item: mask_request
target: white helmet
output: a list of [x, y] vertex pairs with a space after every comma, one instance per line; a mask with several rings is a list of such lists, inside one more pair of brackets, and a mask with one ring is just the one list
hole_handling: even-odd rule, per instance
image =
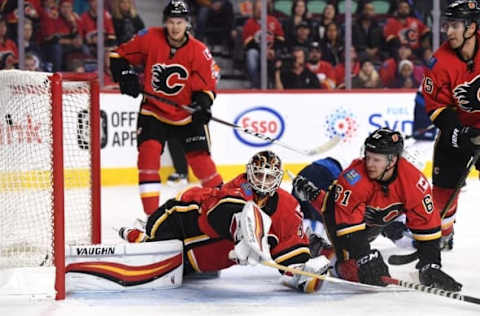
[[261, 151], [254, 155], [247, 164], [247, 172], [246, 170], [247, 179], [253, 190], [260, 195], [273, 195], [279, 187], [282, 181], [283, 176], [283, 172], [280, 158], [276, 154], [271, 151]]

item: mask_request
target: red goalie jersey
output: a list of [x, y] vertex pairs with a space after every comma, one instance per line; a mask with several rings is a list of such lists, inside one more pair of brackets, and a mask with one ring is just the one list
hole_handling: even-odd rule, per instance
[[[139, 32], [133, 39], [119, 46], [116, 52], [130, 63], [136, 66], [144, 66], [145, 78], [145, 91], [163, 98], [180, 105], [188, 105], [192, 103], [192, 94], [197, 92], [206, 94], [214, 101], [216, 90], [216, 80], [218, 76], [218, 67], [215, 63], [207, 47], [202, 43], [191, 36], [187, 35], [187, 40], [183, 46], [179, 48], [170, 47], [167, 42], [164, 27], [153, 27]], [[166, 123], [176, 125], [185, 125], [191, 122], [191, 116], [187, 111], [149, 98], [142, 106], [141, 114], [152, 115]]]
[[[457, 110], [458, 116], [462, 125], [480, 128], [480, 100], [478, 96], [480, 92], [480, 54], [478, 50], [476, 52], [472, 62], [468, 64], [460, 59], [455, 51], [450, 48], [448, 42], [445, 42], [435, 53], [430, 62], [429, 69], [425, 70], [423, 85], [423, 94], [425, 98], [426, 109], [429, 114], [432, 121], [436, 118], [445, 107], [453, 107]], [[480, 41], [480, 35], [477, 34], [477, 42]]]

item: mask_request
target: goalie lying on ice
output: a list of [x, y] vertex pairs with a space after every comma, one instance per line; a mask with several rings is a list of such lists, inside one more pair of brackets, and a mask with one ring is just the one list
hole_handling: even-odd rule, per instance
[[[272, 260], [279, 264], [323, 275], [328, 270], [329, 260], [323, 256], [312, 258], [309, 247], [309, 240], [302, 228], [302, 218], [297, 201], [287, 192], [280, 188], [283, 175], [280, 158], [271, 151], [263, 151], [254, 155], [247, 165], [247, 171], [225, 185], [221, 189], [193, 187], [181, 193], [174, 199], [170, 199], [149, 216], [144, 230], [133, 228], [122, 228], [119, 232], [121, 237], [130, 242], [145, 242], [178, 239], [184, 243], [184, 273], [219, 271], [235, 264], [256, 264], [260, 262]], [[305, 292], [313, 292], [319, 289], [322, 282], [318, 279], [284, 273], [282, 277], [283, 284]]]

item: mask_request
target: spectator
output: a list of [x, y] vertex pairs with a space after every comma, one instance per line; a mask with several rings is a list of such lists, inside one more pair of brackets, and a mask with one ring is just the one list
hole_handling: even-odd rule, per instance
[[355, 47], [357, 52], [359, 52], [359, 58], [362, 59], [367, 58], [373, 60], [380, 60], [380, 50], [382, 45], [383, 39], [382, 29], [375, 20], [375, 7], [370, 3], [366, 3], [363, 8], [359, 18], [352, 28], [352, 42]]
[[282, 60], [276, 60], [275, 77], [276, 89], [280, 90], [289, 89], [320, 89], [320, 84], [316, 75], [307, 68], [306, 63], [306, 55], [304, 49], [300, 47], [295, 47], [292, 52], [294, 59], [292, 66], [282, 67]]
[[118, 45], [119, 44], [126, 42], [132, 38], [137, 32], [145, 28], [144, 22], [138, 14], [131, 0], [114, 0], [112, 4], [112, 8], [113, 24]]
[[327, 26], [324, 41], [324, 45], [322, 54], [323, 56], [323, 60], [327, 61], [334, 66], [338, 65], [342, 59], [341, 53], [344, 49], [343, 43], [343, 39], [341, 37], [341, 33], [339, 32], [337, 24], [331, 23]]
[[283, 24], [283, 28], [285, 33], [286, 41], [288, 42], [292, 42], [296, 36], [297, 26], [302, 22], [307, 21], [311, 24], [310, 15], [305, 0], [294, 0], [292, 4], [291, 11], [291, 15], [285, 20]]
[[[15, 62], [18, 58], [18, 54], [17, 45], [11, 40], [7, 37], [7, 24], [5, 18], [1, 17], [0, 18], [0, 58], [3, 58], [4, 55], [10, 54], [13, 56], [9, 58], [12, 59], [12, 57]], [[4, 66], [6, 65], [7, 59], [5, 59]]]
[[68, 68], [67, 62], [77, 56], [77, 58], [83, 58], [88, 54], [88, 50], [84, 47], [82, 39], [79, 32], [81, 22], [79, 17], [73, 10], [73, 0], [62, 0], [58, 9], [56, 3], [49, 3], [49, 7], [46, 7], [41, 17], [42, 32], [44, 43], [43, 47], [46, 60], [52, 65], [51, 71], [60, 71]]
[[327, 27], [331, 24], [336, 22], [336, 16], [337, 12], [335, 6], [332, 4], [327, 4], [324, 9], [321, 18], [320, 23], [316, 31], [316, 32], [315, 36], [319, 39], [324, 39], [326, 35], [327, 29]]
[[74, 59], [68, 66], [67, 70], [70, 72], [79, 73], [84, 73], [86, 72], [85, 68], [84, 63], [82, 60], [78, 59]]
[[287, 44], [289, 48], [296, 47], [294, 46], [299, 46], [307, 50], [310, 46], [311, 42], [311, 31], [310, 24], [306, 21], [301, 21], [300, 23], [296, 25], [296, 28], [295, 37], [290, 40], [292, 41], [287, 41]]
[[430, 34], [430, 29], [422, 23], [419, 19], [410, 16], [411, 9], [408, 1], [403, 0], [398, 3], [398, 7], [396, 11], [396, 16], [388, 19], [384, 27], [384, 35], [385, 41], [392, 54], [402, 45], [409, 45], [415, 53], [420, 47], [421, 39]]
[[[260, 24], [262, 4], [262, 0], [255, 0], [252, 18], [248, 19], [244, 25], [243, 36], [243, 41], [246, 54], [246, 62], [247, 72], [250, 78], [252, 88], [260, 88], [260, 44], [261, 28]], [[275, 49], [281, 49], [284, 44], [284, 31], [279, 21], [274, 17], [268, 14], [267, 19], [267, 30], [268, 34], [267, 39], [267, 59], [271, 62], [273, 62], [275, 58]]]
[[16, 63], [17, 65], [17, 60], [14, 54], [10, 51], [7, 52], [0, 55], [0, 70], [6, 70], [15, 69]]
[[382, 82], [380, 77], [371, 60], [366, 59], [361, 62], [361, 67], [359, 72], [352, 80], [352, 88], [382, 88]]
[[309, 70], [316, 74], [322, 88], [327, 89], [334, 89], [336, 85], [335, 80], [335, 72], [333, 66], [329, 62], [321, 60], [322, 56], [322, 51], [319, 42], [311, 42], [310, 48], [308, 57], [307, 66]]
[[[7, 22], [7, 26], [8, 31], [7, 36], [15, 42], [17, 42], [18, 6], [18, 0], [4, 0], [0, 2], [0, 13], [5, 16]], [[25, 17], [31, 19], [36, 25], [39, 21], [39, 13], [41, 9], [41, 0], [24, 0], [24, 13]]]
[[[42, 57], [41, 59], [42, 54], [40, 49], [36, 42], [32, 39], [33, 31], [33, 27], [32, 22], [30, 19], [26, 18], [24, 21], [24, 41], [25, 53], [28, 54], [32, 55], [32, 57], [36, 59], [35, 60], [37, 64], [37, 68], [43, 68]], [[27, 62], [25, 56], [25, 63]]]
[[[344, 50], [340, 51], [340, 55], [342, 60], [342, 63], [336, 65], [335, 68], [336, 80], [338, 90], [339, 89], [344, 89], [345, 87], [345, 69], [344, 54]], [[360, 70], [360, 64], [357, 58], [357, 54], [354, 46], [352, 46], [351, 49], [351, 71], [352, 77], [353, 77], [357, 76]]]
[[30, 71], [40, 71], [40, 61], [38, 58], [38, 57], [31, 53], [26, 53], [24, 62], [25, 70]]
[[[84, 41], [90, 49], [90, 54], [96, 56], [97, 34], [98, 36], [96, 23], [97, 15], [97, 0], [88, 0], [89, 6], [89, 10], [81, 15], [81, 28], [80, 32]], [[105, 44], [106, 47], [113, 47], [115, 44], [116, 38], [111, 15], [110, 15], [105, 9], [103, 13], [104, 17], [104, 28], [105, 36], [104, 34]]]
[[385, 60], [379, 71], [383, 83], [385, 87], [389, 87], [392, 88], [395, 80], [398, 74], [398, 66], [400, 61], [405, 60], [414, 60], [415, 56], [413, 55], [412, 50], [409, 45], [402, 45], [398, 50], [394, 57]]
[[395, 79], [393, 84], [393, 88], [399, 88], [414, 89], [418, 87], [419, 83], [415, 78], [413, 74], [414, 70], [414, 66], [412, 62], [407, 59], [401, 60], [398, 66], [398, 70], [399, 76]]
[[[196, 38], [202, 41], [206, 41], [210, 46], [219, 45], [225, 47], [231, 47], [232, 43], [230, 34], [231, 34], [234, 24], [234, 14], [232, 2], [228, 0], [213, 0], [207, 5], [199, 6], [197, 12], [195, 35]], [[212, 53], [216, 53], [216, 51], [212, 49]]]

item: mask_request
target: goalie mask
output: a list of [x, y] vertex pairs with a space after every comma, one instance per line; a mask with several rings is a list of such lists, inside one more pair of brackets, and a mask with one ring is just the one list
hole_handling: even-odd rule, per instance
[[280, 186], [283, 176], [283, 172], [280, 158], [276, 154], [271, 151], [263, 151], [254, 155], [247, 164], [246, 173], [248, 182], [256, 193], [260, 195], [273, 195]]

